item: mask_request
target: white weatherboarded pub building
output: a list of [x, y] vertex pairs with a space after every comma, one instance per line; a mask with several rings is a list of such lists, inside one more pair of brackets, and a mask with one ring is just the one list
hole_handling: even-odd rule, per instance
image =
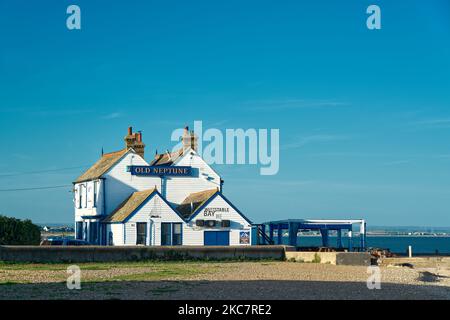
[[105, 154], [74, 182], [75, 228], [76, 238], [88, 241], [93, 244], [122, 246], [127, 245], [145, 245], [149, 246], [170, 245], [250, 245], [252, 241], [252, 224], [222, 193], [222, 179], [201, 157], [197, 152], [197, 136], [186, 127], [182, 139], [183, 148], [173, 153], [157, 154], [149, 164], [144, 158], [144, 145], [141, 133], [133, 133], [131, 126], [125, 138], [126, 147], [119, 151]]

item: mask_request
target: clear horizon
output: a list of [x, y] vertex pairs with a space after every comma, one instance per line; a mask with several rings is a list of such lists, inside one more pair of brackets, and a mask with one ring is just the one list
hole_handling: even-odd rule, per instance
[[[0, 134], [3, 140], [0, 161], [0, 214], [35, 221], [74, 221], [71, 182], [99, 158], [102, 149], [106, 152], [121, 150], [128, 125], [143, 131], [147, 161], [158, 151], [172, 149], [171, 132], [200, 119], [206, 128], [280, 129], [280, 170], [276, 176], [261, 176], [257, 165], [212, 165], [225, 179], [224, 194], [254, 222], [292, 218], [319, 219], [366, 219], [369, 225], [450, 225], [450, 3], [445, 0], [397, 2], [376, 0], [382, 11], [382, 30], [368, 30], [366, 25], [368, 1], [285, 1], [277, 2], [249, 0], [244, 2], [233, 0], [220, 3], [203, 0], [194, 3], [147, 1], [105, 3], [97, 0], [56, 1], [43, 0], [36, 2], [0, 2]], [[66, 25], [68, 4], [80, 5], [82, 18], [82, 30], [67, 30]], [[62, 188], [8, 192], [4, 190], [66, 186]]]
[[[379, 226], [377, 225], [368, 225], [368, 229], [381, 228], [414, 228], [427, 229], [448, 230], [450, 231], [450, 226], [446, 227], [447, 226], [412, 226], [392, 225]], [[47, 225], [48, 226], [68, 226], [73, 225], [73, 222], [45, 222], [33, 221], [33, 223], [34, 223], [41, 226]]]

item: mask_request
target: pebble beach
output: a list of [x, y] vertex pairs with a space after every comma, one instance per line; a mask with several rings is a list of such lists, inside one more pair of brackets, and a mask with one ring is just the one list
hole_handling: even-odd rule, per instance
[[248, 299], [253, 300], [291, 300], [368, 299], [372, 300], [421, 299], [450, 299], [450, 269], [443, 267], [439, 268], [425, 267], [417, 268], [394, 266], [381, 266], [381, 289], [368, 289], [367, 282], [369, 275], [367, 267], [357, 266], [339, 266], [327, 264], [284, 262], [246, 262], [202, 263], [198, 262], [163, 263], [130, 263], [106, 265], [86, 264], [81, 266], [81, 290], [68, 290], [66, 284], [67, 274], [66, 265], [0, 265], [0, 299], [36, 299], [41, 300], [58, 299], [182, 299], [203, 300], [207, 299], [230, 300]]

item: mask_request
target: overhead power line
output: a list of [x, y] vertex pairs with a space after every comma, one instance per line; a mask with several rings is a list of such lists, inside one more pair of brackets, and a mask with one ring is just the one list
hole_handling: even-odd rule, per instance
[[[41, 170], [39, 171], [35, 171], [16, 173], [12, 173], [0, 174], [0, 178], [5, 177], [9, 177], [25, 175], [44, 173], [48, 173], [62, 171], [75, 169], [79, 169], [89, 167], [88, 165], [84, 165], [82, 166], [78, 166], [61, 168]], [[4, 189], [0, 189], [0, 192], [12, 192], [25, 191], [44, 190], [61, 188], [65, 188], [72, 187], [72, 185], [55, 185], [51, 186], [46, 186], [32, 187], [16, 188]]]
[[9, 173], [4, 174], [0, 174], [0, 178], [4, 177], [8, 177], [26, 175], [44, 173], [48, 173], [62, 171], [75, 169], [79, 169], [89, 167], [88, 165], [83, 165], [85, 166], [67, 167], [65, 168], [51, 169], [36, 171], [25, 172], [17, 173], [13, 173], [9, 174]]
[[36, 187], [24, 188], [6, 189], [0, 189], [0, 192], [7, 192], [22, 191], [41, 190], [52, 189], [63, 188], [72, 187], [72, 185], [61, 185], [57, 186], [48, 186]]

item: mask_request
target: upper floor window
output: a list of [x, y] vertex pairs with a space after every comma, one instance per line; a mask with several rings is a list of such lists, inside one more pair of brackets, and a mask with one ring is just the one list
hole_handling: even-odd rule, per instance
[[88, 190], [87, 185], [88, 184], [84, 185], [84, 208], [88, 208]]
[[87, 186], [84, 184], [80, 184], [79, 187], [79, 208], [87, 208]]

